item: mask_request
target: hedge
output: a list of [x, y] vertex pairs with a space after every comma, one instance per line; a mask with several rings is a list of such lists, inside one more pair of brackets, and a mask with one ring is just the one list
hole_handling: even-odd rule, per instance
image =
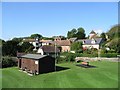
[[15, 66], [17, 66], [17, 60], [16, 62], [13, 58], [9, 57], [2, 57], [2, 68], [10, 67]]
[[[92, 54], [80, 53], [61, 53], [59, 58], [58, 56], [57, 59], [57, 63], [66, 62], [68, 62], [75, 61], [75, 57], [98, 57], [98, 54], [96, 53]], [[117, 53], [102, 53], [101, 52], [100, 57], [109, 57], [107, 58], [113, 57], [117, 57]]]

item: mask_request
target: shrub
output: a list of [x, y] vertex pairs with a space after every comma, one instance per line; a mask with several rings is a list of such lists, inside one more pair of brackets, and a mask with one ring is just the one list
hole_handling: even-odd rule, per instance
[[17, 65], [17, 61], [14, 60], [10, 57], [3, 57], [2, 60], [2, 68], [11, 67], [12, 66], [16, 66]]
[[107, 58], [113, 57], [117, 57], [117, 53], [104, 53], [100, 54], [100, 57], [109, 57]]
[[66, 62], [65, 59], [64, 55], [62, 58], [62, 56], [58, 56], [56, 59], [56, 63], [61, 63]]

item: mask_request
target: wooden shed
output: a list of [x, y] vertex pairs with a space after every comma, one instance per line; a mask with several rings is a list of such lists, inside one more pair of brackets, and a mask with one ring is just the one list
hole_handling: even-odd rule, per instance
[[23, 70], [29, 72], [27, 73], [37, 74], [50, 72], [55, 71], [55, 58], [54, 58], [50, 56], [45, 55], [33, 54], [27, 54], [25, 55], [19, 56], [18, 59], [18, 67]]

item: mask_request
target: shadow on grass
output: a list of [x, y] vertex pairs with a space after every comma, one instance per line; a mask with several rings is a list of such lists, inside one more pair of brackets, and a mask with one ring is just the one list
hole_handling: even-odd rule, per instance
[[55, 66], [55, 70], [54, 71], [50, 71], [40, 72], [40, 74], [45, 74], [55, 72], [57, 72], [70, 69], [70, 68], [58, 66]]
[[61, 71], [65, 70], [70, 69], [70, 68], [58, 66], [56, 66], [56, 71]]
[[82, 67], [85, 68], [98, 68], [96, 66], [90, 65], [89, 65], [77, 64], [76, 66]]

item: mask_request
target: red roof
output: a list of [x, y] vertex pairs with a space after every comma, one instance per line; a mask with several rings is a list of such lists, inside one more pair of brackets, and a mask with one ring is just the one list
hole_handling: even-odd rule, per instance
[[[50, 53], [55, 52], [55, 46], [49, 45], [45, 45], [40, 47], [44, 52], [52, 52]], [[60, 51], [56, 46], [56, 52], [60, 52]]]
[[61, 40], [57, 41], [54, 41], [54, 45], [56, 42], [56, 45], [63, 46], [70, 46], [71, 45], [71, 41], [69, 40]]

